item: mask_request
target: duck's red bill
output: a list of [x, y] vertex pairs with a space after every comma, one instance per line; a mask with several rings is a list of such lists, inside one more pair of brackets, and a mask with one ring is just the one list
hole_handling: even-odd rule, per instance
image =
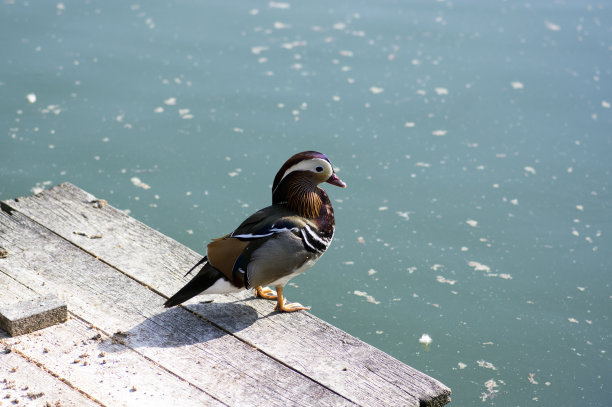
[[334, 174], [332, 174], [328, 180], [326, 182], [339, 187], [346, 188], [347, 185]]

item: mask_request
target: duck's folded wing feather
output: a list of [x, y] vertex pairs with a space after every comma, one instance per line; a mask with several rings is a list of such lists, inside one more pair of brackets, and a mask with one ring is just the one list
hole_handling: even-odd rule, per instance
[[[213, 240], [207, 247], [207, 253], [208, 261], [236, 285], [241, 285], [243, 277], [236, 273], [238, 268], [246, 269], [252, 253], [266, 240], [278, 234], [285, 233], [300, 235], [300, 229], [306, 223], [292, 212], [285, 209], [281, 206], [274, 205], [256, 212], [248, 218], [233, 232], [218, 239]], [[244, 285], [248, 287], [248, 282], [244, 281]]]
[[305, 220], [292, 211], [281, 205], [272, 205], [261, 210], [255, 213], [245, 220], [230, 236], [243, 240], [250, 240], [268, 237], [278, 233], [289, 231], [295, 232], [305, 224]]

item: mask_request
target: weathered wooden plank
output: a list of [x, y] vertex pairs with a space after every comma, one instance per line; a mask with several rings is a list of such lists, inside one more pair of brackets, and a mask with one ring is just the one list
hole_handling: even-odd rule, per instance
[[94, 328], [77, 318], [70, 318], [65, 324], [53, 326], [27, 335], [3, 340], [5, 346], [9, 346], [13, 352], [23, 355], [29, 360], [41, 366], [90, 396], [93, 400], [110, 407], [119, 405], [132, 406], [166, 406], [175, 404], [188, 405], [222, 406], [222, 404], [208, 395], [176, 377], [127, 347], [115, 341], [103, 332]]
[[[50, 406], [99, 407], [100, 405], [65, 383], [42, 369], [16, 352], [5, 353], [4, 349], [0, 351], [4, 353], [0, 357], [0, 402], [8, 405]], [[6, 334], [1, 334], [0, 338], [6, 337]]]
[[[92, 324], [103, 333], [114, 336], [102, 343], [115, 341], [134, 350], [167, 371], [227, 404], [234, 405], [303, 405], [319, 403], [323, 405], [351, 405], [349, 401], [271, 358], [182, 308], [166, 310], [162, 307], [163, 298], [143, 285], [30, 220], [20, 213], [8, 211], [6, 207], [0, 214], [0, 243], [10, 254], [0, 262], [0, 270], [14, 279], [36, 291], [50, 290], [67, 302], [71, 312]], [[236, 304], [237, 314], [243, 313], [244, 321], [256, 321], [256, 313], [244, 305]], [[144, 369], [133, 368], [134, 374]], [[119, 360], [126, 356], [123, 352]]]
[[[71, 403], [85, 397], [96, 405], [105, 405], [109, 406], [124, 405], [128, 406], [155, 405], [166, 406], [172, 404], [218, 406], [222, 404], [205, 393], [167, 371], [121, 343], [120, 338], [111, 338], [104, 332], [78, 318], [70, 317], [66, 323], [22, 336], [10, 338], [3, 334], [0, 338], [0, 360], [13, 374], [23, 369], [28, 372], [35, 366], [40, 369], [44, 369], [45, 373], [38, 373], [28, 381], [27, 376], [19, 380], [21, 389], [27, 387], [38, 388], [38, 377], [43, 384], [58, 382], [73, 389], [80, 397], [67, 393], [66, 400], [60, 399], [60, 405], [87, 405], [87, 403]], [[21, 299], [38, 295], [35, 291], [15, 280], [2, 271], [7, 265], [0, 264], [0, 304], [7, 298]], [[5, 355], [13, 355], [11, 364], [5, 360]], [[14, 397], [28, 398], [29, 391]], [[11, 380], [16, 382], [19, 375], [11, 375]], [[44, 289], [52, 289], [52, 285], [45, 284]], [[37, 390], [34, 394], [39, 394], [42, 390]]]
[[[358, 404], [371, 405], [443, 405], [449, 401], [450, 390], [440, 382], [398, 361], [385, 353], [306, 313], [280, 314], [272, 312], [273, 304], [264, 300], [253, 300], [244, 295], [214, 296], [216, 304], [189, 303], [188, 308], [288, 366]], [[181, 276], [200, 256], [173, 240], [153, 230], [109, 205], [97, 205], [95, 197], [70, 184], [63, 184], [41, 194], [16, 200], [5, 201], [5, 205], [21, 212], [137, 280], [167, 297], [188, 281]], [[256, 322], [245, 321], [244, 314], [249, 312], [242, 308], [236, 318], [237, 307], [247, 306], [255, 311]], [[191, 330], [186, 324], [182, 329]]]
[[[0, 329], [0, 402], [7, 401], [14, 405], [49, 406], [59, 405], [64, 406], [100, 406], [100, 404], [94, 401], [89, 397], [69, 385], [58, 377], [43, 369], [32, 360], [23, 354], [16, 351], [5, 341], [9, 336]], [[4, 274], [0, 271], [0, 304], [17, 302], [25, 299], [38, 297], [37, 293]]]

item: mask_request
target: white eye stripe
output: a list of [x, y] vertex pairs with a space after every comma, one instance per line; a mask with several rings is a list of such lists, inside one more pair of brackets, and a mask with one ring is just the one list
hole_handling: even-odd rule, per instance
[[327, 172], [331, 176], [333, 171], [331, 165], [326, 160], [318, 158], [312, 158], [314, 159], [300, 161], [300, 162], [287, 169], [283, 175], [280, 181], [281, 181], [288, 175], [293, 172], [298, 171], [316, 171], [316, 167], [320, 167], [324, 168], [322, 172]]

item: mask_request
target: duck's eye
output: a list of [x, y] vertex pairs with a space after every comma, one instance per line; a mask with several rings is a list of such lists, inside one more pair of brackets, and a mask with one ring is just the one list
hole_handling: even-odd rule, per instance
[[322, 172], [323, 171], [323, 167], [319, 166], [314, 169], [318, 172]]

